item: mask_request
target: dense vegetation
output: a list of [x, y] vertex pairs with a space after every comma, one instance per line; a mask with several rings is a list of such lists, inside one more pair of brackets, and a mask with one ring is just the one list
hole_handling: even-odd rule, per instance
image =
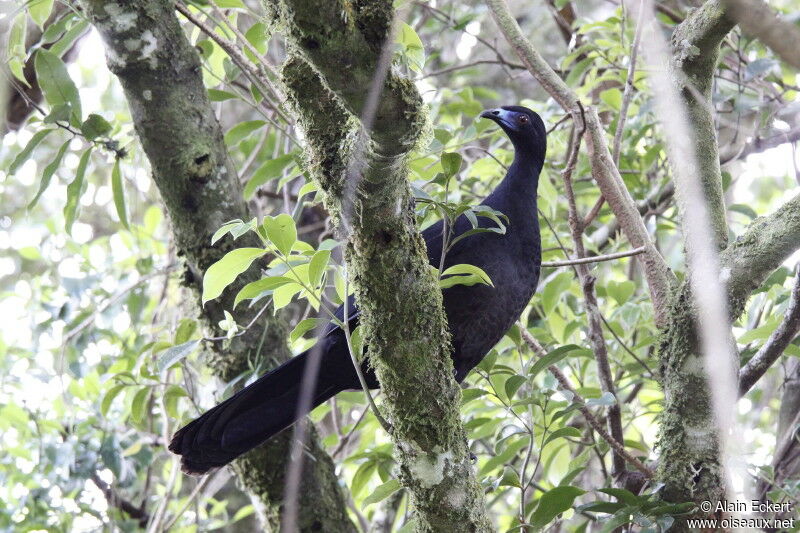
[[[293, 3], [222, 0], [185, 5], [149, 0], [130, 12], [123, 2], [35, 0], [6, 8], [6, 119], [0, 154], [0, 443], [0, 529], [4, 531], [167, 531], [246, 530], [280, 522], [289, 452], [307, 458], [301, 488], [288, 489], [299, 529], [394, 531], [428, 527], [427, 509], [416, 519], [410, 495], [420, 498], [419, 479], [437, 475], [438, 462], [399, 481], [398, 462], [409, 465], [360, 392], [344, 393], [312, 412], [307, 444], [292, 449], [291, 431], [260, 458], [197, 480], [183, 476], [165, 445], [177, 427], [288, 355], [311, 347], [319, 324], [364, 277], [358, 257], [381, 258], [381, 251], [359, 252], [360, 229], [349, 229], [347, 192], [335, 179], [363, 138], [332, 123], [353, 124], [351, 100], [331, 112], [293, 55], [305, 45], [286, 12]], [[614, 205], [601, 201], [595, 143], [575, 141], [592, 122], [582, 124], [531, 76], [529, 61], [516, 55], [483, 2], [420, 2], [394, 1], [397, 19], [390, 80], [416, 86], [425, 105], [411, 123], [407, 168], [418, 228], [471, 210], [503, 176], [513, 154], [504, 134], [477, 115], [486, 108], [514, 102], [539, 112], [549, 129], [547, 162], [538, 189], [545, 263], [537, 293], [519, 321], [468, 378], [461, 392], [460, 413], [489, 519], [496, 530], [612, 531], [629, 523], [634, 530], [664, 531], [698, 509], [697, 502], [722, 495], [720, 452], [713, 439], [700, 444], [708, 464], [686, 459], [674, 427], [695, 416], [712, 417], [706, 378], [697, 383], [705, 396], [663, 397], [681, 378], [682, 359], [698, 352], [692, 322], [680, 193], [648, 75], [655, 69], [637, 51], [642, 32], [687, 32], [672, 46], [671, 74], [700, 53], [691, 22], [715, 15], [676, 1], [657, 4], [655, 28], [636, 17], [638, 4], [554, 2], [512, 7], [523, 32], [585, 107], [597, 113], [612, 159], [658, 253], [671, 271], [668, 303], [654, 303], [652, 275]], [[779, 345], [778, 360], [739, 399], [735, 433], [754, 495], [796, 503], [800, 494], [796, 412], [800, 403], [800, 341], [795, 268], [800, 230], [795, 142], [800, 137], [795, 69], [731, 22], [721, 35], [718, 66], [708, 64], [711, 135], [697, 141], [703, 159], [709, 142], [719, 154], [702, 180], [719, 185], [722, 268], [752, 268], [752, 285], [730, 304], [740, 364]], [[341, 25], [378, 43], [383, 36], [351, 29], [371, 16], [363, 2], [341, 2]], [[163, 68], [164, 54], [173, 54], [175, 79], [148, 85], [147, 69]], [[558, 264], [565, 259], [631, 251], [635, 254], [580, 266]], [[191, 92], [192, 62], [199, 61], [205, 96]], [[386, 344], [409, 324], [397, 323], [379, 338]], [[216, 143], [212, 109], [224, 130], [224, 144]], [[462, 282], [481, 283], [480, 273], [464, 269]], [[404, 417], [379, 394], [378, 409]], [[403, 286], [388, 288], [391, 298], [411, 297]], [[370, 332], [352, 331], [356, 352]], [[427, 282], [422, 275], [413, 284], [415, 299]], [[335, 73], [322, 72], [338, 97]], [[270, 464], [272, 480], [252, 474]], [[437, 309], [420, 320], [441, 320]], [[691, 127], [703, 119], [689, 113]]]

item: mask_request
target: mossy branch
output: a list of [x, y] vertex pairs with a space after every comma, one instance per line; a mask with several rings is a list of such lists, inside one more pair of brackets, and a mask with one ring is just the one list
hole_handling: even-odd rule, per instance
[[725, 14], [722, 0], [709, 0], [701, 7], [691, 12], [688, 16], [674, 31], [671, 39], [672, 57], [672, 79], [678, 88], [687, 114], [687, 120], [693, 131], [698, 165], [697, 174], [701, 181], [716, 243], [719, 249], [725, 248], [728, 237], [728, 232], [719, 158], [719, 153], [711, 101], [711, 93], [713, 78], [719, 56], [720, 44], [735, 24]]
[[413, 201], [408, 181], [407, 155], [420, 136], [427, 121], [422, 101], [411, 81], [383, 69], [394, 17], [392, 1], [279, 0], [266, 2], [277, 23], [286, 35], [290, 52], [281, 72], [289, 103], [296, 113], [307, 142], [307, 165], [325, 193], [326, 206], [347, 232], [346, 262], [361, 314], [360, 323], [367, 339], [369, 359], [379, 380], [385, 399], [382, 410], [390, 421], [400, 467], [400, 479], [411, 495], [420, 531], [489, 531], [482, 490], [475, 479], [460, 415], [460, 390], [453, 377], [450, 342], [438, 281], [429, 266], [424, 242], [416, 229]]
[[[202, 278], [206, 269], [228, 252], [232, 244], [210, 245], [212, 234], [227, 220], [249, 218], [236, 171], [226, 150], [222, 132], [203, 85], [200, 59], [181, 29], [172, 1], [164, 0], [130, 2], [119, 0], [86, 0], [84, 4], [88, 17], [106, 42], [108, 66], [121, 82], [141, 144], [150, 162], [154, 179], [168, 213], [178, 254], [185, 259], [185, 280], [199, 303]], [[332, 462], [313, 438], [307, 451], [315, 457], [308, 469], [301, 492], [302, 530], [321, 529], [336, 532], [351, 532], [356, 529], [349, 520]], [[287, 433], [235, 461], [234, 467], [242, 484], [254, 500], [268, 524], [277, 525], [291, 434]], [[222, 381], [228, 381], [249, 367], [248, 359], [281, 360], [289, 355], [286, 344], [287, 324], [280, 318], [267, 317], [230, 342], [228, 346], [215, 342], [210, 364]], [[220, 335], [217, 324], [223, 317], [223, 309], [232, 309], [236, 285], [219, 301], [210, 302], [201, 309], [210, 329]], [[239, 287], [258, 278], [256, 267], [236, 280]], [[248, 323], [257, 310], [252, 309], [237, 317]]]

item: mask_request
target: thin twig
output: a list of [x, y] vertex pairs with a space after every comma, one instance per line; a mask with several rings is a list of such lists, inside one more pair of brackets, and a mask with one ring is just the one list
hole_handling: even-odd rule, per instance
[[606, 261], [633, 256], [646, 252], [644, 247], [640, 247], [632, 250], [597, 256], [558, 261], [542, 262], [541, 267], [557, 268], [560, 267], [587, 264]]
[[[622, 443], [615, 439], [608, 433], [600, 422], [586, 405], [585, 401], [571, 384], [568, 379], [556, 365], [549, 365], [548, 370], [565, 390], [569, 391], [573, 396], [573, 401], [579, 404], [578, 408], [587, 422], [617, 453], [649, 479], [654, 478], [655, 474], [653, 470], [648, 467], [627, 451]], [[541, 358], [547, 353], [534, 337], [530, 334], [522, 323], [517, 322], [522, 337], [525, 342], [534, 353]]]
[[637, 18], [634, 39], [631, 47], [629, 68], [626, 81], [620, 110], [613, 142], [612, 159], [615, 165], [619, 165], [622, 137], [627, 119], [628, 109], [633, 96], [633, 84], [636, 66], [638, 51], [643, 24], [642, 23], [643, 12], [642, 5], [640, 0], [639, 12]]
[[116, 507], [132, 518], [138, 521], [140, 527], [145, 527], [150, 518], [144, 506], [137, 506], [128, 500], [124, 499], [114, 490], [112, 486], [102, 480], [96, 472], [90, 473], [90, 479], [103, 494], [109, 506]]
[[[284, 100], [280, 92], [272, 83], [258, 65], [254, 65], [243, 53], [237, 44], [230, 41], [221, 36], [211, 27], [191, 13], [187, 6], [179, 2], [175, 2], [175, 8], [219, 46], [254, 84], [264, 93], [271, 93], [277, 102], [273, 107], [274, 111], [287, 123], [292, 123], [288, 116], [280, 109], [280, 105]], [[295, 137], [286, 132], [298, 146], [302, 144]]]
[[[617, 398], [608, 358], [608, 353], [603, 334], [602, 323], [594, 287], [596, 278], [590, 274], [585, 262], [574, 266], [584, 294], [584, 306], [588, 319], [588, 334], [596, 360], [602, 390]], [[582, 219], [578, 214], [572, 182], [572, 178], [582, 137], [586, 126], [584, 121], [577, 130], [577, 124], [572, 137], [567, 163], [562, 174], [568, 206], [568, 219], [575, 247], [575, 259], [582, 259], [586, 255], [583, 239]], [[609, 408], [607, 419], [610, 433], [618, 441], [624, 440], [619, 404], [618, 400]], [[613, 475], [620, 476], [625, 470], [624, 458], [615, 451], [613, 455]]]

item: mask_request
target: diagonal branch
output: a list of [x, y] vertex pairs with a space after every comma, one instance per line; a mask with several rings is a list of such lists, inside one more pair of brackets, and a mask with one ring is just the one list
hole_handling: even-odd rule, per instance
[[800, 331], [800, 265], [796, 269], [795, 283], [791, 295], [790, 302], [783, 321], [773, 332], [761, 348], [739, 371], [739, 397], [743, 396], [779, 358], [787, 347]]
[[741, 27], [744, 32], [759, 39], [782, 59], [796, 69], [800, 69], [800, 30], [791, 22], [780, 17], [765, 3], [760, 0], [723, 0], [728, 13]]

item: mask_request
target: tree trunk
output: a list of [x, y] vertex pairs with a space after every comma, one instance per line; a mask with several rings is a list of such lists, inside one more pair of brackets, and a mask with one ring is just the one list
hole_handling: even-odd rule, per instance
[[400, 469], [400, 480], [410, 493], [419, 531], [489, 531], [490, 525], [484, 509], [483, 491], [475, 479], [460, 414], [460, 390], [454, 379], [447, 325], [437, 280], [428, 263], [425, 245], [416, 228], [413, 200], [408, 182], [407, 154], [416, 144], [426, 122], [421, 99], [412, 82], [382, 69], [393, 42], [391, 31], [394, 15], [391, 0], [364, 2], [282, 0], [266, 3], [280, 29], [286, 35], [291, 52], [282, 72], [288, 99], [298, 115], [308, 143], [308, 164], [326, 195], [326, 204], [348, 234], [346, 260], [361, 313], [360, 322], [368, 341], [370, 361], [380, 381]]
[[[227, 220], [249, 218], [236, 172], [226, 151], [220, 126], [210, 104], [202, 81], [200, 61], [195, 50], [186, 38], [174, 13], [172, 3], [166, 0], [151, 0], [134, 3], [108, 0], [86, 0], [84, 4], [91, 19], [108, 46], [108, 66], [121, 82], [130, 107], [136, 130], [152, 168], [153, 178], [160, 192], [170, 219], [179, 255], [185, 259], [185, 283], [193, 289], [198, 305], [204, 271], [233, 247], [229, 239], [211, 246], [211, 236]], [[320, 446], [314, 433], [306, 451], [314, 457], [306, 468], [299, 493], [299, 528], [303, 531], [349, 532], [356, 530], [348, 517], [331, 459]], [[239, 480], [252, 497], [266, 522], [265, 527], [277, 528], [292, 432], [285, 432], [233, 463]], [[216, 375], [226, 382], [247, 369], [249, 359], [267, 358], [279, 362], [289, 356], [286, 344], [287, 326], [284, 320], [266, 313], [259, 323], [228, 343], [217, 343], [211, 352], [209, 363]], [[233, 308], [233, 297], [243, 285], [258, 278], [258, 268], [254, 267], [238, 279], [222, 298], [209, 302], [201, 310], [209, 326], [221, 334], [216, 325], [223, 317], [223, 310]], [[249, 323], [255, 309], [236, 315], [240, 322]], [[259, 245], [240, 241], [235, 246]], [[262, 352], [256, 353], [263, 336]]]

